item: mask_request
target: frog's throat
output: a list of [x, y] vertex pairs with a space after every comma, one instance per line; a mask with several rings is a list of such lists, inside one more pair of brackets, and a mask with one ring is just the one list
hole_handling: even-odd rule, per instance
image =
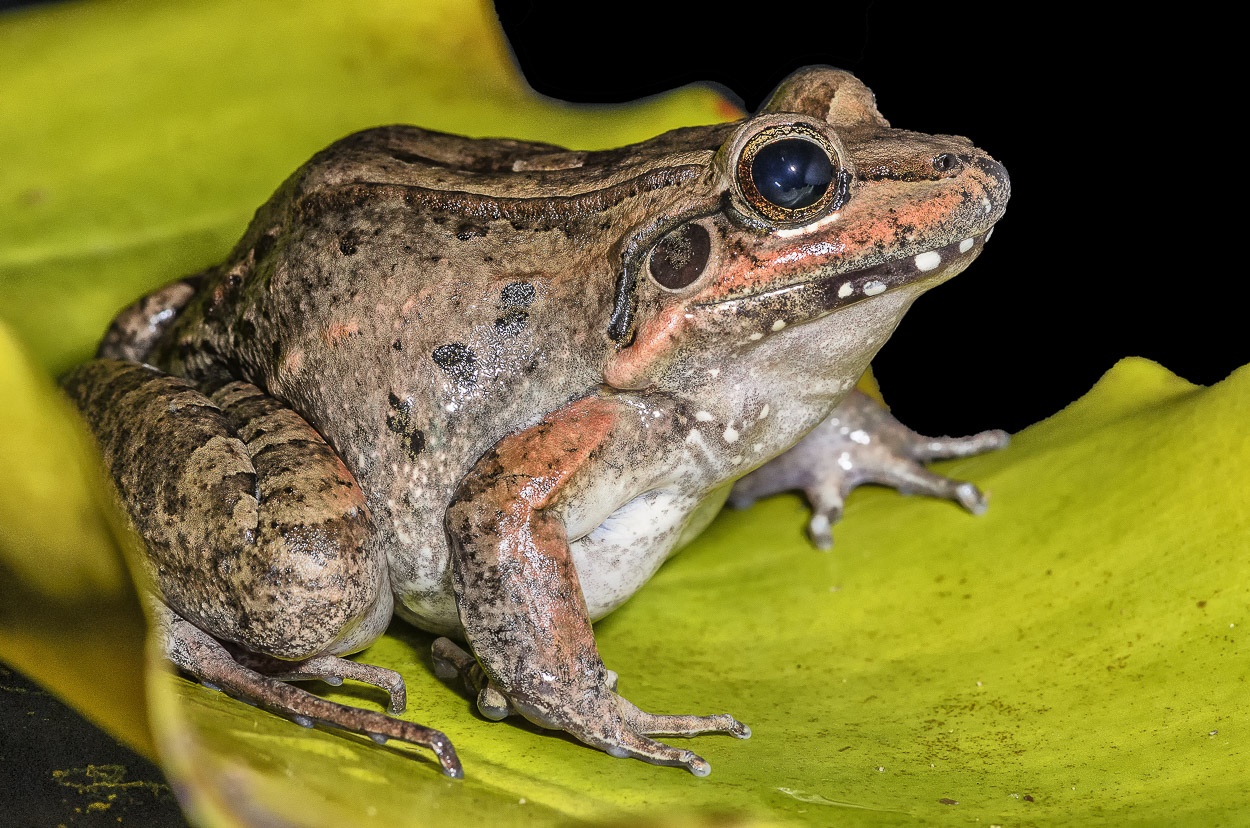
[[987, 231], [917, 254], [893, 259], [855, 271], [824, 275], [762, 293], [697, 305], [690, 309], [695, 314], [742, 320], [749, 326], [754, 322], [762, 326], [758, 332], [765, 335], [785, 326], [806, 322], [892, 290], [927, 283], [927, 289], [958, 274], [975, 259], [992, 233], [992, 227]]

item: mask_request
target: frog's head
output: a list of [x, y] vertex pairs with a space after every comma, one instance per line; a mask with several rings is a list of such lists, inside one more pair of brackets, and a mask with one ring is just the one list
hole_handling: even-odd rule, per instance
[[995, 222], [1003, 215], [1010, 188], [1005, 168], [963, 138], [893, 130], [877, 110], [872, 92], [850, 74], [827, 67], [809, 67], [788, 77], [758, 114], [737, 124], [714, 154], [698, 186], [635, 237], [633, 254], [625, 256], [610, 333], [620, 346], [604, 370], [610, 386], [632, 389], [688, 383], [711, 364], [804, 361], [791, 366], [796, 373], [858, 376], [917, 295], [962, 271], [979, 253]]

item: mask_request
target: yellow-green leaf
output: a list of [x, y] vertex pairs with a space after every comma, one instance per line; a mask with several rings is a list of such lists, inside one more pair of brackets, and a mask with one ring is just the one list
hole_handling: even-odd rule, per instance
[[6, 470], [3, 495], [0, 499], [0, 656], [64, 697], [72, 698], [82, 712], [138, 749], [151, 754], [152, 746], [143, 705], [143, 621], [121, 550], [129, 538], [117, 520], [91, 440], [49, 378], [31, 363], [6, 326], [0, 321], [0, 466]]

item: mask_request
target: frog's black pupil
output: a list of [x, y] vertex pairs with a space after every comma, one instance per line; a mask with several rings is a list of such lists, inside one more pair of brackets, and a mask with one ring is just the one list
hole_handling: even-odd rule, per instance
[[756, 188], [762, 197], [774, 205], [791, 210], [798, 210], [816, 203], [828, 189], [834, 174], [833, 164], [823, 148], [808, 140], [788, 138], [772, 142], [760, 149], [752, 159], [752, 177]]

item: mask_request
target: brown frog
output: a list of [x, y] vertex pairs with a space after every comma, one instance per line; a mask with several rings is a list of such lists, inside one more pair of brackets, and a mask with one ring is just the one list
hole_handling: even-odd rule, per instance
[[398, 125], [353, 134], [316, 155], [277, 190], [224, 263], [157, 291], [121, 313], [92, 360], [63, 381], [98, 438], [124, 507], [143, 540], [166, 652], [174, 664], [205, 682], [295, 719], [427, 746], [450, 776], [462, 775], [454, 750], [443, 733], [382, 714], [338, 705], [289, 684], [293, 679], [362, 680], [389, 691], [392, 713], [405, 708], [404, 680], [392, 671], [344, 659], [381, 635], [393, 613], [440, 636], [433, 649], [439, 674], [464, 680], [488, 719], [517, 714], [610, 753], [709, 773], [705, 759], [652, 738], [722, 731], [745, 739], [750, 730], [728, 715], [659, 715], [642, 711], [616, 693], [616, 677], [599, 658], [590, 624], [626, 600], [731, 497], [737, 506], [783, 488], [803, 488], [813, 501], [812, 537], [826, 547], [846, 491], [865, 480], [956, 500], [974, 513], [985, 507], [977, 488], [929, 473], [922, 462], [1001, 446], [1001, 431], [959, 439], [920, 438], [852, 388], [916, 296], [963, 270], [979, 253], [1009, 196], [1005, 169], [964, 139], [891, 129], [865, 86], [846, 72], [814, 66], [787, 78], [755, 118], [680, 130], [616, 150], [586, 153], [522, 141], [469, 139]]

